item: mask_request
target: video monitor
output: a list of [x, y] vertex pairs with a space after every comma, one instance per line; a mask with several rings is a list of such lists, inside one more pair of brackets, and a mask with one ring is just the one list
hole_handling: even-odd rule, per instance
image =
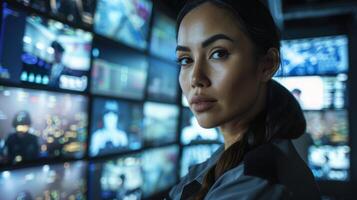
[[308, 159], [309, 161], [309, 165], [314, 175], [317, 179], [324, 180], [345, 181], [349, 181], [350, 157], [350, 147], [345, 145], [343, 146], [335, 146], [325, 145], [323, 146], [312, 146], [309, 150], [309, 155]]
[[147, 92], [148, 98], [150, 100], [172, 103], [176, 103], [178, 98], [178, 88], [179, 84], [178, 80], [179, 70], [175, 65], [160, 61], [156, 59], [150, 59], [150, 63]]
[[183, 149], [181, 161], [181, 165], [180, 176], [183, 177], [188, 174], [190, 168], [195, 165], [198, 164], [202, 163], [212, 156], [211, 155], [221, 146], [218, 144], [204, 145], [202, 144], [200, 145], [185, 146]]
[[174, 20], [167, 16], [161, 13], [155, 13], [154, 17], [154, 21], [151, 35], [150, 48], [150, 53], [156, 56], [169, 60], [174, 61], [176, 57], [176, 51], [175, 53], [176, 45], [176, 25]]
[[95, 98], [92, 105], [92, 117], [90, 143], [89, 150], [90, 156], [97, 156], [117, 153], [141, 148], [142, 144], [143, 124], [143, 111], [142, 104], [120, 100], [97, 98]]
[[142, 154], [142, 162], [143, 178], [144, 182], [143, 187], [143, 193], [145, 198], [157, 193], [161, 192], [172, 187], [176, 183], [177, 179], [177, 167], [179, 148], [176, 144], [171, 146], [158, 148], [145, 151]]
[[310, 111], [304, 113], [307, 123], [307, 133], [310, 138], [309, 142], [305, 142], [305, 148], [307, 148], [307, 160], [316, 178], [327, 180], [348, 180], [349, 176], [349, 160], [350, 150], [348, 146], [349, 142], [349, 137], [348, 114], [346, 110], [331, 110], [327, 111]]
[[275, 78], [276, 82], [277, 81], [289, 90], [296, 98], [303, 110], [310, 110], [333, 109], [341, 109], [346, 108], [347, 97], [346, 90], [347, 74], [338, 74], [340, 75], [329, 77], [311, 76], [293, 77]]
[[67, 25], [57, 21], [40, 17], [35, 15], [29, 15], [24, 12], [10, 8], [7, 4], [3, 4], [3, 33], [0, 39], [0, 79], [19, 84], [30, 85], [79, 91], [86, 91], [88, 82], [88, 75], [90, 68], [90, 57], [92, 37], [91, 33], [78, 29], [71, 28]]
[[91, 163], [89, 168], [90, 172], [90, 181], [89, 199], [92, 200], [115, 200], [113, 199], [123, 200], [127, 199], [134, 200], [138, 200], [142, 199], [142, 187], [144, 183], [142, 171], [142, 161], [140, 155], [126, 155], [128, 156], [116, 158], [118, 159], [108, 160], [103, 162]]
[[119, 48], [117, 47], [102, 41], [96, 40], [94, 44], [93, 54], [94, 58], [92, 71], [91, 90], [92, 93], [96, 94], [119, 97], [133, 99], [142, 100], [144, 97], [148, 73], [148, 63], [145, 55], [134, 52], [124, 48]]
[[14, 164], [42, 159], [67, 158], [82, 158], [85, 154], [86, 149], [87, 129], [88, 124], [87, 119], [87, 109], [88, 101], [86, 97], [81, 95], [59, 93], [27, 89], [0, 86], [0, 164]]
[[9, 171], [4, 171], [0, 172], [0, 192], [2, 200], [30, 200], [34, 199], [38, 200], [43, 199], [68, 199], [85, 200], [87, 188], [86, 181], [86, 163], [82, 161], [78, 161], [76, 162], [67, 162], [62, 164], [46, 165]]
[[347, 73], [348, 67], [348, 41], [347, 36], [342, 35], [338, 36], [334, 36], [300, 39], [282, 41], [281, 45], [282, 65], [276, 76], [293, 76], [316, 75], [335, 75], [341, 73]]
[[210, 129], [202, 128], [199, 124], [196, 118], [193, 114], [191, 110], [188, 108], [184, 108], [182, 114], [181, 133], [180, 140], [181, 138], [181, 143], [185, 145], [188, 144], [192, 143], [209, 142], [217, 142], [221, 143], [223, 142], [223, 138], [222, 136], [217, 129], [214, 128]]
[[15, 0], [22, 4], [33, 8], [39, 11], [44, 13], [48, 13], [63, 20], [65, 20], [77, 24], [81, 26], [89, 26], [93, 24], [93, 16], [96, 4], [96, 0], [74, 0], [76, 1], [68, 0]]
[[95, 32], [102, 35], [121, 42], [129, 46], [140, 49], [144, 49], [147, 48], [147, 41], [150, 21], [153, 3], [149, 0], [133, 0], [129, 1], [125, 0], [97, 0], [97, 7], [95, 16], [94, 21], [94, 28]]
[[150, 102], [146, 102], [144, 105], [144, 144], [147, 146], [158, 145], [170, 143], [176, 141], [179, 112], [179, 108], [175, 105], [165, 104]]

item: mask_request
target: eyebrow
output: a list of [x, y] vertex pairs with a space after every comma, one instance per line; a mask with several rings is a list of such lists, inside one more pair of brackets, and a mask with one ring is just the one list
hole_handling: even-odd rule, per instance
[[[217, 34], [215, 35], [214, 35], [208, 38], [204, 41], [203, 41], [201, 45], [202, 47], [203, 48], [204, 48], [217, 41], [218, 40], [223, 40], [221, 39], [227, 40], [231, 42], [234, 42], [234, 40], [226, 35], [224, 34]], [[178, 45], [176, 49], [176, 51], [189, 51], [191, 50], [187, 47]]]

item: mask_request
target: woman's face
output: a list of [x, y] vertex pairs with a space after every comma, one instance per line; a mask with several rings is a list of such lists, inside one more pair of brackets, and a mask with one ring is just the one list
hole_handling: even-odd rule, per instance
[[218, 7], [210, 3], [204, 3], [187, 14], [182, 21], [178, 32], [177, 51], [177, 57], [181, 67], [179, 78], [180, 85], [184, 95], [187, 99], [193, 112], [201, 126], [205, 128], [210, 128], [215, 127], [236, 119], [243, 113], [249, 109], [255, 101], [261, 84], [257, 60], [254, 54], [254, 46], [252, 42], [242, 30], [240, 24], [233, 14], [226, 10]]

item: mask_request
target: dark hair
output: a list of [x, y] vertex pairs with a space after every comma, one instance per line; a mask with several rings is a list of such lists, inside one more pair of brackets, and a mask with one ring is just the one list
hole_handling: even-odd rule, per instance
[[258, 0], [189, 0], [184, 6], [179, 13], [177, 19], [176, 29], [178, 34], [179, 27], [182, 21], [185, 16], [192, 10], [200, 5], [204, 3], [209, 2], [221, 8], [224, 8], [230, 11], [234, 14], [241, 25], [242, 30], [252, 41], [256, 48], [256, 52], [260, 55], [264, 55], [268, 49], [273, 47], [279, 50], [280, 48], [280, 35], [279, 30], [276, 25], [270, 12], [266, 6]]
[[[268, 89], [266, 101], [266, 108], [257, 115], [250, 124], [248, 131], [244, 134], [242, 138], [233, 144], [224, 151], [215, 165], [211, 167], [204, 178], [202, 186], [194, 198], [197, 200], [202, 200], [206, 195], [216, 180], [226, 172], [239, 164], [244, 158], [245, 153], [251, 149], [264, 143], [268, 142], [274, 138], [280, 138], [289, 139], [296, 138], [303, 134], [306, 128], [306, 123], [300, 107], [298, 103], [291, 93], [275, 81], [271, 80], [268, 83]], [[270, 48], [276, 48], [279, 52], [280, 46], [280, 36], [279, 31], [267, 7], [258, 0], [192, 0], [187, 2], [179, 13], [177, 20], [177, 34], [179, 29], [181, 22], [186, 15], [192, 10], [205, 2], [209, 2], [221, 8], [224, 8], [234, 14], [239, 22], [242, 30], [251, 40], [255, 46], [255, 51], [258, 56], [265, 55]]]

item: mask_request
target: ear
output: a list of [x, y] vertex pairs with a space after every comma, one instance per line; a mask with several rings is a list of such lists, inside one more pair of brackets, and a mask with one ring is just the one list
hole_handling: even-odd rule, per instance
[[262, 59], [261, 64], [260, 62], [261, 80], [263, 82], [268, 82], [274, 75], [278, 69], [280, 64], [280, 53], [278, 49], [276, 48], [270, 48], [267, 52]]

